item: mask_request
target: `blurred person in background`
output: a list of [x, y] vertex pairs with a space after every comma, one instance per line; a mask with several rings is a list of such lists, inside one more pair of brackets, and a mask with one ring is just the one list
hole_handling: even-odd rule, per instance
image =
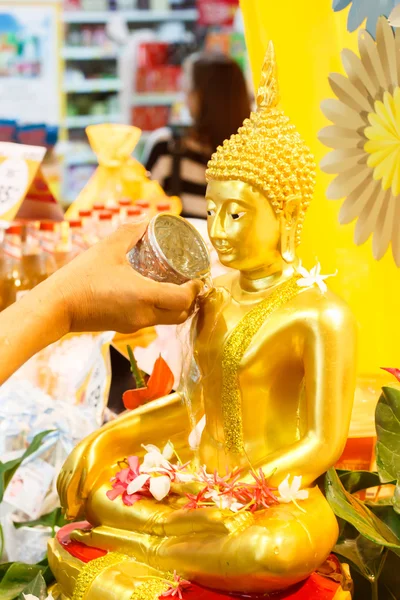
[[221, 53], [213, 53], [209, 52], [190, 56], [184, 65], [184, 88], [187, 104], [193, 124], [179, 142], [174, 138], [171, 128], [163, 128], [156, 131], [150, 136], [145, 149], [143, 160], [147, 170], [151, 172], [152, 178], [158, 181], [168, 195], [178, 195], [182, 200], [184, 217], [206, 217], [206, 208], [205, 195], [206, 189], [205, 174], [206, 166], [213, 152], [238, 129], [251, 112], [250, 99], [245, 78], [238, 64], [231, 58]]

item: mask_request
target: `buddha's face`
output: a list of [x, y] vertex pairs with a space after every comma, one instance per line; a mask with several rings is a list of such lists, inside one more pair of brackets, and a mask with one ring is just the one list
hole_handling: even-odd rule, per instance
[[268, 200], [258, 191], [250, 185], [239, 181], [212, 181], [208, 184], [206, 196], [208, 219], [208, 230], [211, 241], [218, 253], [221, 263], [228, 267], [251, 273], [273, 264], [280, 259], [280, 222]]

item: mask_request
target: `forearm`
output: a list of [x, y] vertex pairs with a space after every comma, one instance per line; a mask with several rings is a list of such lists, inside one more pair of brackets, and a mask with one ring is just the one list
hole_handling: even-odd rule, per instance
[[69, 321], [67, 309], [62, 294], [57, 287], [57, 279], [50, 278], [25, 295], [18, 301], [0, 313], [0, 385], [31, 357], [39, 351], [59, 339], [69, 331]]
[[258, 464], [253, 466], [256, 470], [261, 468], [273, 486], [278, 486], [289, 473], [292, 476], [302, 476], [302, 480], [303, 486], [311, 485], [326, 469], [327, 459], [330, 450], [316, 435], [311, 433], [285, 450], [283, 449], [266, 457], [266, 459]]

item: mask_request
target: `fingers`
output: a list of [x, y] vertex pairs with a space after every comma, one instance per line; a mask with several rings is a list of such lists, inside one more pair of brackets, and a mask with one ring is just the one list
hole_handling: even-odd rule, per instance
[[194, 280], [179, 286], [173, 284], [159, 283], [161, 284], [155, 283], [154, 288], [154, 294], [153, 298], [155, 308], [158, 309], [168, 310], [177, 312], [190, 311], [198, 295], [203, 287], [203, 283], [198, 280]]
[[181, 311], [170, 311], [155, 309], [154, 312], [154, 320], [153, 325], [176, 325], [184, 323], [190, 315], [191, 311], [187, 310]]
[[143, 236], [147, 228], [148, 223], [148, 219], [146, 215], [138, 217], [135, 221], [128, 224], [125, 224], [120, 227], [110, 236], [109, 240], [121, 245], [121, 251], [124, 255], [132, 249]]

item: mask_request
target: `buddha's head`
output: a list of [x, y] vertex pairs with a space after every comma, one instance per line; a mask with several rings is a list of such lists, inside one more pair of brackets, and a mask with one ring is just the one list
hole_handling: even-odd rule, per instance
[[312, 197], [315, 183], [315, 164], [312, 154], [288, 118], [278, 107], [278, 88], [273, 45], [270, 44], [266, 55], [260, 87], [257, 96], [257, 110], [244, 122], [242, 127], [219, 147], [210, 160], [206, 175], [208, 183], [206, 198], [207, 204], [209, 234], [223, 264], [242, 271], [255, 272], [264, 266], [274, 264], [280, 260], [290, 264], [295, 258], [295, 250], [300, 241], [304, 217]]

